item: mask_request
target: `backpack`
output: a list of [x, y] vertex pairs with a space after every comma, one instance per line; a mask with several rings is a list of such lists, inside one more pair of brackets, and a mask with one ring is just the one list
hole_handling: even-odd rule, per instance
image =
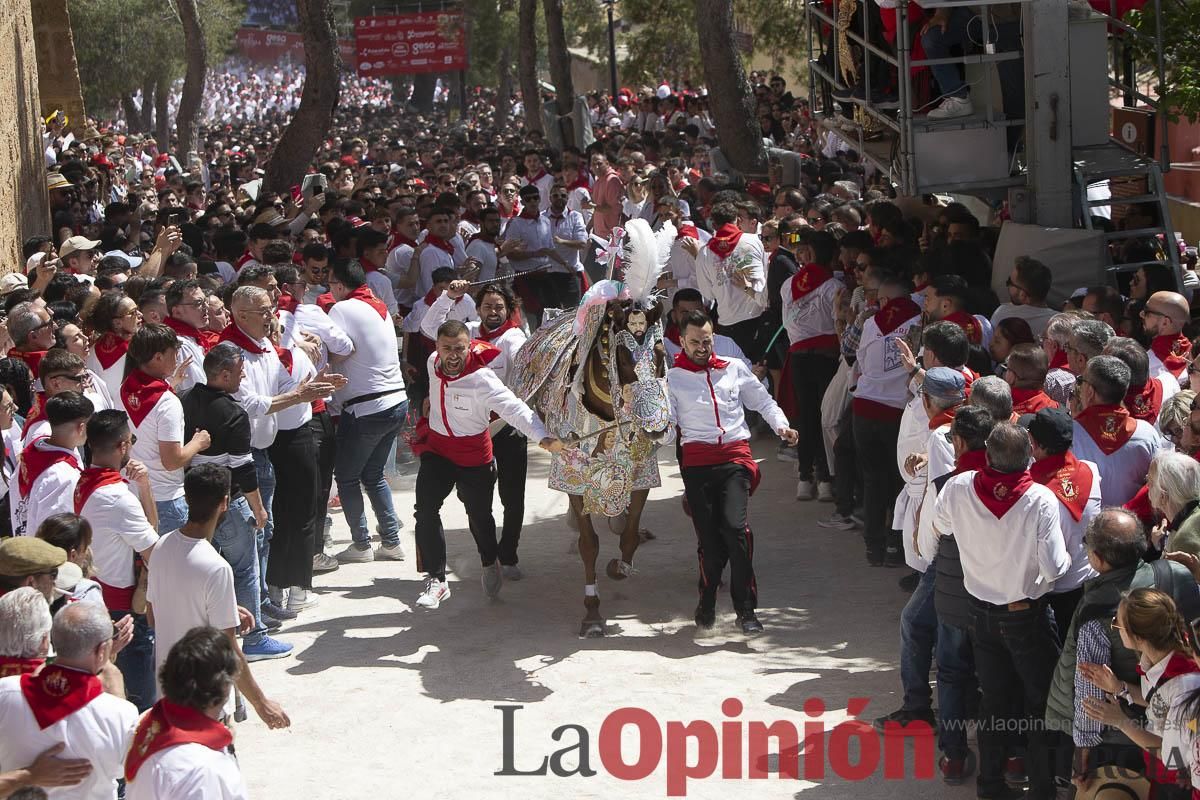
[[1131, 590], [1139, 588], [1156, 588], [1172, 597], [1180, 614], [1190, 627], [1200, 620], [1200, 586], [1187, 568], [1164, 557], [1151, 562], [1153, 583], [1148, 585], [1141, 580], [1142, 571], [1136, 576], [1130, 586]]

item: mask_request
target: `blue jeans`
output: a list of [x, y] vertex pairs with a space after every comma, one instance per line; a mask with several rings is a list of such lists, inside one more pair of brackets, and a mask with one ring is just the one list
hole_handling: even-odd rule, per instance
[[158, 531], [160, 535], [179, 530], [187, 521], [188, 509], [184, 496], [172, 500], [155, 502], [158, 519]]
[[408, 411], [408, 401], [403, 401], [389, 409], [360, 418], [344, 412], [339, 419], [336, 434], [337, 443], [334, 473], [344, 514], [355, 544], [368, 545], [370, 540], [362, 494], [365, 490], [377, 520], [382, 544], [389, 546], [398, 545], [400, 524], [395, 512], [390, 488], [385, 477], [388, 455]]
[[268, 517], [267, 523], [260, 536], [258, 549], [259, 567], [260, 595], [263, 602], [268, 599], [266, 582], [267, 566], [271, 540], [273, 536], [273, 517], [272, 504], [276, 483], [274, 468], [269, 457], [269, 449], [253, 449], [252, 454], [256, 470], [260, 496]]
[[939, 737], [939, 749], [949, 758], [965, 758], [968, 752], [967, 733], [967, 724], [972, 695], [976, 690], [973, 653], [968, 630], [959, 626], [938, 622], [936, 645]]
[[[950, 16], [945, 32], [938, 26], [932, 26], [920, 37], [928, 58], [933, 59], [947, 58], [951, 56], [951, 48], [966, 41], [967, 26], [973, 15], [971, 11], [965, 7], [949, 8]], [[966, 97], [970, 91], [960, 74], [960, 64], [938, 64], [929, 67], [941, 94], [945, 96]]]
[[236, 603], [253, 613], [255, 622], [253, 630], [245, 635], [244, 643], [248, 645], [259, 642], [267, 632], [261, 620], [260, 603], [261, 596], [259, 550], [263, 543], [264, 531], [255, 529], [254, 516], [244, 496], [239, 496], [231, 502], [227, 511], [214, 532], [213, 545], [232, 568]]
[[935, 571], [931, 566], [923, 573], [917, 586], [901, 614], [901, 640], [900, 663], [901, 678], [904, 696], [903, 708], [907, 710], [929, 710], [932, 704], [932, 691], [929, 684], [929, 676], [938, 630], [938, 626], [934, 603], [934, 585]]
[[139, 712], [147, 711], [155, 702], [157, 697], [157, 686], [155, 672], [155, 642], [154, 631], [149, 626], [146, 616], [132, 613], [126, 610], [115, 610], [110, 612], [111, 619], [115, 622], [129, 614], [133, 616], [134, 628], [132, 641], [117, 655], [116, 663], [124, 679], [127, 699], [136, 706]]

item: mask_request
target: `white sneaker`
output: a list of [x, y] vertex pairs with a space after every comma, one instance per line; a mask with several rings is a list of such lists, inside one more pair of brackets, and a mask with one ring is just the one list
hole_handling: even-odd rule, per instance
[[797, 485], [796, 494], [797, 501], [812, 501], [815, 497], [815, 489], [812, 481], [799, 480]]
[[291, 587], [288, 593], [287, 608], [288, 610], [297, 612], [314, 607], [318, 604], [318, 598], [313, 592], [299, 587]]
[[444, 581], [440, 581], [434, 578], [429, 578], [424, 591], [419, 597], [416, 602], [417, 605], [429, 609], [437, 609], [442, 602], [450, 598], [451, 594], [448, 584]]
[[384, 560], [401, 561], [405, 560], [405, 555], [401, 545], [398, 541], [395, 545], [391, 546], [381, 544], [374, 552], [374, 560]]
[[974, 110], [970, 97], [957, 97], [951, 96], [943, 99], [939, 106], [929, 111], [927, 117], [931, 119], [946, 119], [972, 115]]
[[351, 544], [345, 549], [336, 554], [336, 559], [341, 563], [362, 563], [374, 561], [375, 557], [374, 553], [369, 546], [361, 548], [355, 544]]
[[502, 565], [501, 572], [505, 581], [518, 581], [523, 578], [523, 574], [518, 565], [515, 564], [511, 565]]
[[856, 526], [855, 522], [849, 517], [848, 517], [835, 512], [827, 518], [821, 519], [816, 522], [818, 526], [824, 528], [846, 531], [853, 530]]
[[832, 484], [829, 482], [819, 482], [818, 487], [817, 500], [820, 502], [834, 502], [833, 488]]
[[489, 598], [495, 598], [499, 595], [503, 582], [503, 578], [499, 562], [494, 562], [490, 565], [482, 568], [481, 581], [485, 595]]

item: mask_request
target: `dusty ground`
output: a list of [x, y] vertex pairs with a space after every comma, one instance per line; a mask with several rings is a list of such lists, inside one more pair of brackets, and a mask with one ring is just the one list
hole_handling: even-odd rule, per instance
[[[642, 523], [659, 537], [642, 545], [634, 562], [641, 573], [618, 585], [601, 576], [598, 587], [611, 636], [600, 641], [576, 638], [582, 611], [582, 570], [563, 518], [565, 498], [545, 488], [546, 459], [532, 450], [521, 565], [526, 579], [506, 584], [498, 601], [485, 600], [479, 582], [480, 567], [461, 506], [453, 497], [444, 512], [454, 596], [434, 613], [413, 606], [421, 586], [412, 555], [412, 475], [402, 479], [396, 495], [409, 561], [346, 566], [317, 580], [322, 603], [286, 627], [279, 637], [296, 644], [295, 657], [253, 665], [267, 693], [282, 702], [294, 722], [290, 731], [270, 732], [254, 717], [239, 729], [239, 757], [255, 798], [369, 798], [410, 794], [455, 800], [496, 794], [526, 798], [656, 798], [668, 796], [668, 742], [682, 736], [669, 722], [707, 721], [718, 732], [723, 721], [745, 723], [722, 749], [729, 774], [686, 782], [687, 797], [724, 798], [740, 792], [755, 798], [839, 798], [972, 797], [973, 781], [955, 790], [927, 780], [885, 780], [882, 762], [865, 782], [846, 782], [830, 767], [853, 725], [826, 739], [824, 776], [813, 780], [780, 779], [774, 758], [749, 758], [748, 723], [824, 724], [828, 731], [845, 719], [853, 697], [870, 700], [859, 716], [868, 719], [899, 707], [898, 618], [906, 596], [895, 585], [902, 571], [867, 567], [859, 533], [827, 531], [814, 523], [833, 509], [829, 504], [795, 502], [792, 465], [774, 461], [775, 444], [763, 441], [755, 448], [766, 474], [752, 506], [763, 635], [748, 640], [736, 630], [727, 595], [721, 598], [717, 627], [699, 636], [692, 621], [696, 578], [695, 533], [680, 508], [681, 482], [673, 459], [662, 461], [663, 488], [652, 492]], [[656, 719], [663, 746], [653, 771], [640, 780], [619, 780], [601, 759], [601, 727], [607, 715], [625, 706], [644, 709]], [[534, 771], [547, 755], [579, 744], [579, 728], [552, 733], [562, 725], [586, 728], [588, 765], [596, 776], [496, 776], [505, 768], [504, 713], [512, 715], [512, 768]], [[638, 735], [631, 726], [623, 733], [624, 760], [638, 762]], [[616, 537], [602, 531], [601, 564], [616, 554]], [[741, 700], [742, 713], [726, 717], [720, 705], [727, 697]], [[812, 697], [825, 703], [825, 714], [809, 717], [803, 704]], [[554, 765], [569, 772], [579, 766], [578, 748]], [[339, 550], [349, 535], [338, 514], [333, 529]], [[695, 743], [674, 756], [697, 762]], [[749, 780], [748, 771], [762, 765], [770, 777]], [[502, 713], [500, 705], [524, 707]]]

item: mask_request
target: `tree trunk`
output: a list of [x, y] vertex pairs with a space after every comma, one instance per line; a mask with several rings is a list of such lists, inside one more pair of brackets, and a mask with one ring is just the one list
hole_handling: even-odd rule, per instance
[[436, 89], [436, 73], [420, 73], [412, 77], [413, 90], [411, 103], [420, 113], [428, 113], [432, 111], [434, 106], [434, 93]]
[[126, 93], [121, 96], [121, 106], [128, 125], [129, 133], [140, 133], [145, 129], [142, 124], [141, 113], [134, 102], [131, 94]]
[[548, 57], [551, 79], [555, 86], [559, 119], [558, 121], [564, 146], [575, 143], [574, 127], [572, 116], [575, 96], [571, 72], [571, 58], [567, 48], [567, 42], [563, 22], [563, 0], [543, 0], [543, 7], [546, 20]]
[[140, 115], [142, 131], [151, 132], [154, 127], [154, 121], [153, 117], [155, 80], [152, 75], [148, 75], [143, 79], [142, 94], [142, 103]]
[[187, 170], [188, 153], [194, 149], [196, 128], [205, 85], [207, 68], [205, 35], [200, 22], [195, 0], [175, 0], [183, 27], [186, 65], [186, 72], [179, 106], [176, 117], [177, 140], [176, 157], [180, 164]]
[[764, 177], [767, 172], [767, 158], [742, 62], [733, 37], [733, 0], [696, 0], [695, 7], [700, 56], [708, 89], [708, 98], [721, 150], [735, 169], [747, 176]]
[[511, 111], [512, 86], [511, 47], [505, 43], [501, 48], [499, 55], [499, 69], [495, 123], [496, 129], [502, 131], [506, 128]]
[[538, 85], [537, 73], [536, 0], [519, 0], [518, 39], [518, 73], [522, 96], [526, 130], [543, 131], [540, 89]]
[[170, 82], [164, 70], [157, 76], [155, 86], [155, 135], [160, 153], [170, 153], [170, 137], [171, 123], [169, 112]]
[[300, 182], [331, 126], [333, 113], [338, 103], [342, 63], [329, 0], [296, 0], [300, 30], [304, 44], [306, 75], [300, 103], [295, 114], [280, 138], [265, 168], [263, 191], [280, 191]]

